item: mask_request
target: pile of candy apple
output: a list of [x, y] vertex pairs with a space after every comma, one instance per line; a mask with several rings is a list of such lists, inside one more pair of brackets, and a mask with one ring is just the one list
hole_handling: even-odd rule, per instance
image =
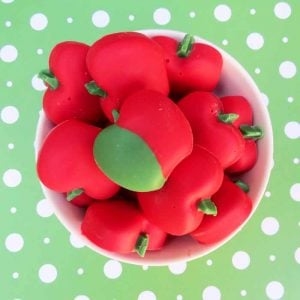
[[68, 41], [60, 43], [52, 49], [49, 60], [49, 69], [41, 71], [39, 75], [47, 86], [43, 101], [43, 109], [47, 118], [53, 123], [53, 127], [46, 137], [38, 154], [37, 171], [40, 181], [48, 188], [65, 195], [65, 200], [83, 208], [85, 213], [81, 226], [81, 233], [100, 248], [118, 253], [136, 252], [143, 257], [147, 251], [160, 250], [171, 238], [189, 235], [202, 244], [217, 243], [228, 236], [245, 221], [252, 211], [252, 201], [247, 194], [250, 187], [238, 178], [255, 165], [257, 158], [257, 140], [262, 137], [262, 128], [253, 125], [253, 113], [249, 101], [238, 94], [219, 98], [214, 92], [219, 82], [223, 61], [222, 56], [217, 49], [209, 45], [195, 42], [192, 36], [187, 34], [181, 42], [166, 36], [149, 37], [138, 32], [121, 32], [103, 36], [91, 46], [78, 42]]

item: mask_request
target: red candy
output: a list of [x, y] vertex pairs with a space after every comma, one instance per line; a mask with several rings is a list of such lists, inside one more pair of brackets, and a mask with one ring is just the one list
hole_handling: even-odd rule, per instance
[[166, 232], [173, 235], [183, 235], [188, 233], [195, 229], [201, 223], [203, 216], [203, 212], [200, 204], [202, 200], [208, 198], [218, 190], [222, 182], [223, 176], [223, 171], [221, 166], [215, 157], [202, 147], [195, 146], [193, 152], [175, 168], [165, 185], [160, 190], [147, 193], [138, 193], [138, 197], [139, 203], [145, 215], [152, 223], [157, 225]]
[[107, 117], [113, 122], [112, 109], [118, 110], [124, 98], [141, 89], [151, 89], [168, 96], [169, 91], [169, 86], [162, 49], [153, 41], [141, 33], [133, 32], [121, 32], [104, 36], [93, 44], [90, 49], [87, 56], [87, 67], [97, 85], [105, 92], [106, 96], [101, 99], [101, 105]]
[[122, 199], [117, 198], [112, 200], [95, 203], [89, 206], [83, 220], [81, 228], [83, 234], [89, 238], [94, 243], [98, 246], [104, 249], [120, 253], [129, 253], [134, 251], [138, 252], [141, 257], [145, 255], [146, 250], [159, 250], [163, 245], [167, 235], [160, 229], [147, 220], [133, 202], [128, 202]]
[[38, 155], [37, 168], [38, 175], [43, 184], [49, 188], [59, 192], [71, 192], [75, 190], [81, 189], [89, 196], [96, 199], [106, 199], [111, 197], [118, 192], [119, 187], [104, 175], [95, 163], [93, 155], [93, 144], [96, 137], [102, 129], [76, 120], [68, 120], [53, 128], [47, 136]]
[[239, 128], [240, 125], [244, 125], [246, 124], [251, 125], [253, 122], [253, 114], [251, 106], [247, 99], [241, 96], [227, 96], [225, 97], [221, 97], [220, 100], [222, 102], [223, 108], [223, 113], [227, 114], [232, 113], [237, 113], [239, 117], [235, 120], [234, 120], [232, 124], [238, 128]]
[[107, 176], [124, 188], [130, 189], [134, 191], [144, 192], [159, 189], [164, 183], [174, 168], [187, 156], [191, 153], [193, 146], [193, 140], [192, 131], [190, 126], [184, 115], [175, 103], [161, 93], [149, 90], [141, 90], [132, 94], [124, 100], [115, 124], [107, 127], [100, 133], [95, 142], [94, 149], [95, 158], [99, 166]]
[[191, 233], [191, 236], [199, 242], [205, 244], [217, 243], [227, 237], [245, 221], [252, 211], [252, 201], [242, 189], [232, 182], [225, 176], [221, 187], [216, 194], [212, 195], [212, 200], [218, 208], [218, 214], [214, 216], [205, 215], [202, 222], [196, 230]]
[[54, 47], [51, 52], [49, 62], [50, 71], [46, 70], [40, 73], [40, 77], [46, 81], [48, 88], [44, 95], [43, 106], [44, 111], [48, 119], [57, 124], [69, 119], [78, 119], [90, 123], [97, 123], [103, 119], [103, 114], [98, 102], [98, 97], [89, 94], [85, 88], [84, 85], [92, 79], [89, 74], [85, 63], [87, 54], [89, 49], [88, 45], [77, 42], [62, 42]]
[[165, 60], [167, 65], [168, 76], [172, 93], [182, 95], [198, 90], [211, 91], [216, 87], [220, 77], [222, 66], [222, 56], [216, 49], [208, 45], [200, 43], [194, 43], [191, 36], [186, 36], [186, 47], [180, 52], [180, 43], [174, 39], [164, 36], [157, 36], [152, 38], [164, 49]]
[[[246, 130], [247, 132], [253, 123], [253, 114], [251, 106], [249, 102], [244, 97], [240, 96], [229, 96], [220, 98], [223, 105], [223, 113], [235, 113], [240, 116], [232, 123], [236, 128], [240, 129], [241, 126], [249, 125], [250, 127], [246, 126]], [[245, 172], [253, 168], [257, 160], [258, 151], [255, 139], [245, 137], [245, 147], [240, 158], [233, 164], [226, 169], [226, 172], [230, 174], [237, 174]], [[262, 138], [262, 131], [257, 126], [256, 131], [256, 138]]]
[[180, 100], [178, 104], [190, 123], [194, 134], [194, 143], [202, 146], [212, 153], [220, 162], [224, 169], [236, 162], [241, 156], [244, 150], [245, 142], [242, 135], [238, 129], [232, 125], [222, 122], [219, 118], [222, 113], [222, 104], [217, 96], [208, 92], [193, 92]]

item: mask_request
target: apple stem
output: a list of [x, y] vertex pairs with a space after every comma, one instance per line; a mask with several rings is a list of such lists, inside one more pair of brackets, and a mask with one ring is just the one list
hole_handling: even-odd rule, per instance
[[87, 89], [88, 93], [92, 95], [96, 95], [101, 97], [103, 98], [107, 97], [107, 93], [97, 85], [95, 81], [91, 81], [85, 84], [85, 88]]
[[144, 257], [149, 244], [149, 238], [148, 234], [142, 233], [141, 233], [138, 238], [135, 245], [135, 251], [142, 257]]
[[260, 139], [262, 138], [264, 134], [262, 128], [261, 128], [258, 126], [240, 125], [240, 130], [242, 133], [244, 138], [247, 139], [253, 139], [255, 140]]
[[52, 72], [48, 69], [46, 69], [39, 72], [38, 77], [44, 81], [50, 88], [52, 90], [54, 90], [58, 88], [59, 84], [59, 82]]
[[118, 111], [115, 109], [112, 110], [112, 114], [113, 118], [115, 124], [119, 118], [119, 114], [120, 115]]
[[208, 199], [202, 199], [197, 205], [198, 210], [203, 212], [203, 213], [207, 215], [211, 215], [216, 216], [217, 214], [217, 208], [215, 204], [211, 199], [207, 198]]
[[181, 42], [179, 43], [176, 54], [180, 57], [187, 57], [189, 56], [192, 49], [193, 44], [195, 41], [193, 36], [189, 34], [186, 34]]
[[229, 113], [227, 114], [219, 114], [218, 116], [218, 120], [222, 122], [227, 124], [231, 124], [240, 117], [238, 116], [240, 115], [233, 113]]

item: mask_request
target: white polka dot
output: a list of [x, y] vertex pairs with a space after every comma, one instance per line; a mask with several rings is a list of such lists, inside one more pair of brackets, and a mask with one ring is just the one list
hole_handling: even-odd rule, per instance
[[40, 55], [44, 54], [43, 53], [43, 49], [39, 48], [37, 50], [37, 54]]
[[19, 118], [19, 112], [17, 108], [13, 106], [5, 106], [1, 111], [1, 117], [2, 121], [8, 124], [12, 124], [16, 122]]
[[40, 79], [37, 74], [33, 76], [31, 83], [33, 88], [38, 91], [43, 91], [47, 89], [47, 86], [44, 84], [43, 80]]
[[178, 275], [184, 273], [187, 267], [187, 266], [186, 262], [177, 262], [179, 263], [174, 263], [169, 265], [168, 267], [171, 273], [176, 274], [174, 275]]
[[298, 158], [294, 158], [293, 161], [294, 164], [299, 164], [300, 163], [300, 159]]
[[291, 121], [286, 124], [284, 130], [287, 137], [291, 139], [296, 139], [300, 137], [300, 123], [299, 123], [295, 121]]
[[261, 69], [259, 68], [255, 68], [254, 72], [257, 74], [260, 74], [261, 73]]
[[55, 266], [51, 264], [46, 264], [42, 266], [41, 266], [39, 270], [39, 277], [42, 282], [47, 283], [51, 283], [55, 281], [57, 277], [57, 270]]
[[220, 4], [222, 5], [218, 5], [214, 10], [214, 15], [217, 20], [221, 22], [225, 22], [229, 20], [231, 17], [232, 11], [231, 13], [231, 9], [228, 5]]
[[49, 244], [50, 242], [50, 238], [46, 237], [43, 239], [44, 244]]
[[296, 201], [300, 201], [300, 183], [296, 183], [292, 185], [290, 189], [290, 195], [292, 199]]
[[129, 15], [128, 18], [130, 21], [134, 21], [135, 17], [134, 15]]
[[203, 300], [221, 300], [221, 293], [219, 289], [217, 287], [213, 286], [209, 286], [205, 288], [202, 294], [202, 296]]
[[5, 21], [5, 26], [7, 27], [11, 27], [12, 26], [12, 22], [10, 21]]
[[254, 9], [250, 9], [250, 13], [251, 15], [255, 15], [256, 14], [256, 10]]
[[157, 23], [159, 25], [165, 25], [169, 23], [171, 19], [171, 14], [169, 10], [165, 8], [159, 8], [155, 10], [153, 14], [153, 18], [156, 24]]
[[83, 275], [84, 273], [84, 272], [83, 268], [78, 268], [77, 271], [78, 276], [79, 275]]
[[80, 237], [73, 234], [71, 234], [69, 240], [71, 244], [74, 248], [82, 248], [86, 245], [85, 244], [83, 241]]
[[261, 230], [267, 235], [275, 235], [278, 231], [280, 226], [278, 220], [276, 218], [272, 217], [267, 217], [262, 221], [261, 226]]
[[107, 26], [108, 25], [110, 21], [110, 17], [108, 13], [107, 12], [103, 10], [99, 10], [99, 11], [94, 12], [92, 16], [92, 22], [95, 26], [99, 28], [103, 28]]
[[12, 62], [16, 60], [18, 56], [18, 51], [15, 46], [11, 45], [4, 45], [0, 50], [0, 56], [1, 60], [8, 63]]
[[155, 300], [157, 299], [155, 294], [151, 291], [145, 291], [141, 292], [138, 296], [138, 300]]
[[282, 40], [283, 43], [288, 43], [288, 37], [283, 37]]
[[190, 18], [195, 18], [196, 14], [194, 11], [191, 11], [189, 14]]
[[275, 5], [274, 10], [275, 16], [279, 18], [280, 19], [286, 19], [290, 16], [292, 11], [290, 5], [288, 3], [284, 2], [280, 2]]
[[276, 260], [276, 256], [274, 255], [270, 255], [269, 258], [270, 261], [274, 262]]
[[10, 210], [11, 213], [14, 214], [18, 211], [17, 210], [15, 207], [11, 207]]
[[149, 268], [149, 266], [147, 265], [142, 265], [142, 269], [144, 270], [148, 270]]
[[178, 296], [177, 294], [176, 300], [183, 300], [183, 296], [179, 294]]
[[239, 251], [235, 253], [232, 258], [232, 263], [235, 268], [241, 270], [243, 270], [249, 267], [250, 263], [250, 257], [248, 253], [243, 251]]
[[49, 217], [54, 213], [52, 204], [46, 199], [42, 199], [44, 200], [39, 201], [36, 206], [36, 210], [38, 215], [45, 218], [48, 217]]
[[22, 176], [20, 172], [18, 170], [14, 169], [9, 169], [3, 174], [3, 178], [2, 178], [5, 185], [9, 187], [16, 187], [20, 184], [22, 180]]
[[211, 259], [208, 259], [206, 262], [206, 263], [208, 266], [212, 266], [213, 262]]
[[103, 271], [106, 277], [110, 279], [114, 279], [119, 278], [122, 272], [122, 266], [120, 262], [115, 260], [109, 260], [105, 263]]
[[294, 98], [292, 97], [288, 97], [287, 100], [290, 104], [291, 103], [294, 101]]
[[247, 295], [247, 291], [245, 290], [241, 290], [240, 294], [242, 295], [240, 296], [246, 296]]
[[249, 48], [253, 50], [258, 50], [262, 48], [264, 44], [264, 40], [263, 36], [259, 33], [255, 32], [249, 34], [246, 41]]
[[72, 17], [68, 17], [67, 19], [67, 23], [71, 24], [72, 22], [73, 24], [73, 18]]
[[8, 149], [12, 150], [13, 148], [14, 150], [14, 146], [15, 147], [13, 143], [9, 143], [8, 145]]
[[297, 263], [300, 264], [300, 248], [297, 248], [295, 252], [294, 257]]
[[285, 61], [281, 63], [279, 67], [279, 72], [282, 77], [288, 79], [292, 78], [296, 75], [297, 71], [297, 68], [294, 62], [289, 61]]
[[266, 94], [262, 93], [261, 92], [262, 101], [264, 102], [265, 106], [268, 106], [269, 102], [269, 98]]
[[15, 1], [13, 0], [1, 0], [2, 2], [6, 4], [9, 4]]
[[30, 19], [30, 25], [32, 28], [33, 29], [37, 31], [41, 31], [45, 29], [46, 28], [48, 24], [48, 20], [46, 16], [44, 14], [40, 13], [35, 13]]
[[5, 245], [8, 251], [13, 252], [18, 252], [23, 249], [24, 244], [24, 240], [22, 236], [20, 234], [16, 233], [12, 233], [7, 236], [5, 241]]
[[12, 87], [13, 86], [13, 82], [11, 81], [7, 81], [6, 84], [7, 87]]
[[227, 39], [224, 39], [222, 42], [223, 45], [226, 46], [227, 46], [229, 42], [228, 41]]
[[74, 300], [90, 300], [90, 298], [88, 296], [84, 295], [79, 295], [75, 297]]
[[19, 273], [18, 272], [14, 272], [12, 275], [12, 276], [14, 279], [18, 279], [19, 277]]
[[268, 298], [272, 300], [278, 300], [282, 298], [284, 294], [284, 288], [282, 284], [280, 282], [276, 281], [271, 281], [273, 282], [269, 282], [267, 286], [265, 291]]
[[266, 191], [265, 193], [265, 197], [269, 198], [270, 196], [271, 198], [271, 192], [270, 191]]

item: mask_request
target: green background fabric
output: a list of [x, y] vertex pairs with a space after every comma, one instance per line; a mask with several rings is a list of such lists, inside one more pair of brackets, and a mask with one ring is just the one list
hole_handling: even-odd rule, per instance
[[[269, 0], [240, 1], [236, 0], [136, 1], [131, 0], [119, 1], [42, 1], [0, 0], [0, 9], [0, 175], [0, 299], [45, 300], [52, 299], [73, 300], [131, 300], [161, 300], [276, 299], [298, 300], [300, 296], [300, 177], [299, 167], [300, 153], [299, 133], [300, 91], [299, 69], [300, 65], [299, 40], [300, 1], [296, 0], [284, 2]], [[75, 40], [91, 43], [103, 35], [111, 32], [155, 28], [174, 29], [198, 35], [218, 45], [236, 58], [251, 73], [262, 93], [262, 100], [268, 106], [274, 130], [274, 165], [269, 184], [258, 210], [242, 231], [226, 245], [209, 255], [194, 261], [162, 267], [135, 266], [111, 260], [97, 254], [85, 247], [78, 238], [71, 236], [56, 218], [50, 205], [44, 198], [35, 171], [33, 144], [44, 86], [36, 77], [39, 70], [45, 68], [50, 50], [55, 44], [64, 40]]]

